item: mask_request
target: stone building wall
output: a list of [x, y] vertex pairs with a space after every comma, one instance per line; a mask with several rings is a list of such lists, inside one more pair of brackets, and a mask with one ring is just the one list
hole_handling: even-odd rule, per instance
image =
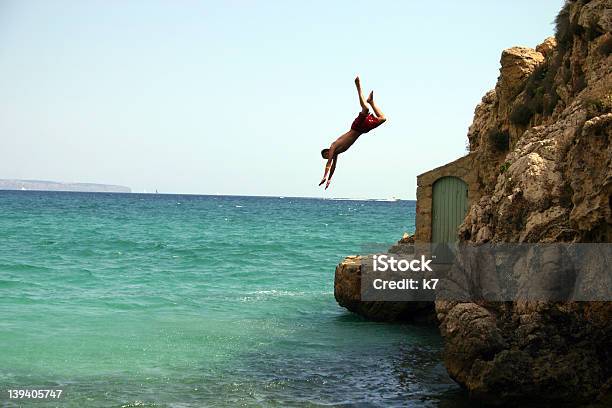
[[442, 166], [429, 171], [417, 176], [417, 189], [416, 224], [415, 241], [425, 243], [431, 242], [432, 234], [432, 204], [433, 184], [442, 177], [451, 176], [457, 177], [463, 180], [468, 186], [468, 208], [476, 201], [480, 198], [480, 189], [478, 183], [475, 159], [475, 154], [471, 153], [454, 161]]

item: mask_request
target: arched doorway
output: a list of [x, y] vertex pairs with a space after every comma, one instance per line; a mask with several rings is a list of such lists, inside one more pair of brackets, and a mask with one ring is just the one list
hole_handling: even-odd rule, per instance
[[433, 185], [432, 206], [432, 243], [454, 244], [458, 240], [457, 233], [458, 228], [462, 223], [467, 212], [468, 186], [464, 181], [457, 177], [448, 176], [437, 179]]

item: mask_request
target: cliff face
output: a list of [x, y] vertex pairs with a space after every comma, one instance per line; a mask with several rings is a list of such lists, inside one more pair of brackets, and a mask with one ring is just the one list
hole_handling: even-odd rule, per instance
[[[486, 242], [612, 242], [612, 23], [612, 0], [577, 0], [567, 2], [557, 18], [557, 33], [534, 49], [515, 47], [502, 52], [500, 74], [496, 87], [485, 95], [475, 111], [474, 121], [468, 132], [470, 150], [474, 155], [482, 198], [470, 208], [459, 233], [462, 241], [480, 244]], [[612, 381], [612, 321], [612, 306], [610, 302], [540, 303], [536, 302], [474, 303], [440, 302], [435, 303], [446, 345], [445, 362], [450, 375], [469, 390], [472, 396], [492, 401], [502, 401], [516, 397], [584, 402], [599, 398], [609, 398]]]
[[610, 56], [612, 45], [612, 3], [608, 0], [568, 2], [557, 18], [557, 38], [549, 38], [535, 49], [515, 47], [502, 52], [500, 75], [495, 89], [487, 93], [476, 109], [473, 123], [468, 132], [470, 148], [475, 154], [483, 197], [478, 205], [473, 206], [460, 232], [463, 240], [475, 242], [497, 241], [508, 242], [579, 241], [592, 242], [612, 240], [612, 175], [610, 133], [612, 118], [612, 67]]
[[[475, 111], [474, 120], [468, 132], [470, 148], [470, 184], [478, 191], [459, 232], [460, 241], [473, 244], [494, 243], [612, 242], [612, 22], [612, 0], [573, 0], [566, 3], [557, 18], [557, 33], [535, 48], [515, 47], [502, 52], [500, 74], [496, 87], [485, 95]], [[449, 374], [469, 391], [473, 398], [492, 403], [515, 403], [519, 400], [588, 403], [598, 400], [612, 407], [612, 302], [479, 301], [475, 302], [442, 301], [440, 296], [434, 306], [445, 343], [444, 361]], [[364, 302], [360, 300], [361, 271], [359, 257], [349, 257], [336, 268], [335, 295], [339, 303], [352, 311], [377, 320], [417, 319], [431, 307], [426, 303], [412, 306], [410, 302]], [[465, 282], [469, 299], [478, 299], [478, 293], [470, 293], [473, 276], [486, 279], [487, 271], [468, 262], [451, 270], [453, 282]], [[554, 281], [567, 270], [560, 256], [547, 254], [542, 271]], [[596, 254], [588, 260], [593, 269], [611, 270], [612, 264]], [[533, 278], [526, 269], [517, 268], [513, 280], [527, 283]], [[606, 281], [590, 282], [596, 288], [610, 289], [610, 275]]]

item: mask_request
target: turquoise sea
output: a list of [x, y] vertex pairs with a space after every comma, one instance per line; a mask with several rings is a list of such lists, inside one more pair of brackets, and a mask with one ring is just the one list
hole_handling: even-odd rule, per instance
[[[363, 247], [373, 243], [391, 244], [414, 228], [415, 202], [342, 201], [296, 198], [37, 192], [1, 191], [0, 204], [0, 406], [32, 406], [114, 407], [129, 406], [190, 407], [215, 406], [377, 406], [454, 407], [465, 403], [458, 387], [447, 375], [440, 358], [442, 343], [436, 329], [407, 325], [368, 322], [338, 306], [333, 297], [334, 267], [344, 256], [359, 253]], [[9, 400], [7, 389], [50, 389], [64, 390], [59, 400]]]

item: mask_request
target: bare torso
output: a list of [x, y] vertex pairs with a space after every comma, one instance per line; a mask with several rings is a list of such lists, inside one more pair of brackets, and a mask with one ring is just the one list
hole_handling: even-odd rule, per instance
[[339, 154], [344, 152], [350, 148], [355, 142], [362, 133], [352, 129], [342, 135], [331, 144], [330, 150], [333, 146], [335, 154]]

